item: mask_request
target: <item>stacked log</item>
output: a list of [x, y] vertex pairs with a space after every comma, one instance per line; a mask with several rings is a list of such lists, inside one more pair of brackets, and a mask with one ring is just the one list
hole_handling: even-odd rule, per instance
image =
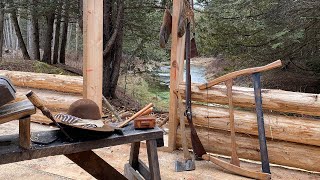
[[[320, 152], [320, 121], [317, 116], [320, 116], [320, 101], [317, 94], [312, 94], [292, 92], [277, 90], [262, 90], [264, 118], [269, 157], [271, 163], [320, 172], [319, 160]], [[231, 156], [231, 145], [229, 119], [228, 100], [226, 94], [226, 87], [222, 85], [218, 85], [206, 90], [199, 90], [196, 84], [192, 84], [192, 100], [201, 103], [193, 103], [192, 107], [193, 117], [193, 121], [196, 127], [199, 137], [207, 152], [221, 154]], [[233, 87], [233, 97], [234, 105], [238, 107], [234, 112], [237, 148], [238, 156], [242, 158], [254, 160], [260, 160], [257, 124], [257, 118], [256, 114], [253, 110], [255, 106], [253, 88], [237, 87]], [[181, 135], [179, 127], [178, 130], [177, 144], [181, 146]], [[188, 128], [187, 133], [189, 147], [191, 148], [190, 131]], [[183, 92], [182, 96], [185, 97], [184, 90], [185, 85], [179, 85], [180, 92]], [[295, 116], [286, 115], [285, 113], [293, 113]]]
[[[30, 90], [34, 91], [44, 103], [44, 104], [53, 114], [60, 113], [65, 113], [68, 109], [71, 104], [77, 100], [82, 98], [83, 84], [83, 78], [79, 76], [72, 76], [49, 74], [37, 73], [14, 71], [0, 70], [0, 75], [7, 76], [17, 88], [16, 98], [15, 101], [20, 101], [28, 98], [24, 95]], [[50, 124], [53, 122], [43, 115], [38, 109], [36, 114], [31, 116], [31, 121], [44, 124]]]

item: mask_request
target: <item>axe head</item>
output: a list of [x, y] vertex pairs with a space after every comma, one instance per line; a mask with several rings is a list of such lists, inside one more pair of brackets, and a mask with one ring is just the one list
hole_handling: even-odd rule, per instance
[[196, 42], [194, 36], [191, 40], [191, 47], [190, 58], [193, 58], [199, 56], [199, 54], [197, 50]]

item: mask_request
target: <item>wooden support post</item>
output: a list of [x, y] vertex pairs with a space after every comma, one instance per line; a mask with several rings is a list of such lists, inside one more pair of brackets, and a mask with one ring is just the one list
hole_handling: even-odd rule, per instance
[[152, 139], [154, 140], [148, 140], [146, 141], [147, 147], [147, 151], [149, 164], [149, 168], [151, 177], [152, 180], [160, 180], [160, 169], [158, 159], [157, 148], [157, 144], [156, 140]]
[[179, 17], [183, 3], [183, 1], [177, 0], [173, 0], [173, 4], [172, 25], [172, 33], [171, 54], [171, 58], [170, 81], [170, 87], [169, 122], [169, 143], [168, 141], [169, 150], [172, 151], [176, 148], [176, 136], [177, 132], [176, 132], [178, 124], [178, 118], [177, 114], [178, 102], [177, 98], [174, 92], [175, 92], [178, 87], [179, 83], [183, 81], [184, 63], [185, 40], [185, 36], [178, 38], [178, 25]]
[[83, 0], [83, 45], [84, 43], [83, 52], [83, 76], [84, 80], [83, 93], [83, 97], [93, 100], [99, 107], [102, 113], [102, 94], [103, 56], [103, 0]]
[[31, 139], [30, 128], [30, 116], [26, 116], [26, 117], [19, 119], [19, 141], [20, 147], [24, 148], [25, 149], [30, 149], [31, 142], [30, 137]]

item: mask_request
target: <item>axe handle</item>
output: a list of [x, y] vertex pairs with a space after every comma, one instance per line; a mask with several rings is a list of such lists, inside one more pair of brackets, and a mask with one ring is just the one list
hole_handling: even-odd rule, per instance
[[230, 123], [231, 141], [232, 152], [231, 157], [231, 164], [238, 166], [240, 166], [240, 162], [237, 153], [237, 148], [235, 136], [235, 131], [234, 114], [233, 102], [232, 93], [232, 89], [233, 81], [232, 79], [225, 82], [227, 87], [227, 94], [229, 102], [229, 115]]
[[55, 124], [68, 139], [72, 141], [72, 139], [63, 129], [56, 121], [53, 116], [49, 109], [45, 107], [44, 103], [41, 100], [33, 91], [29, 91], [26, 95], [27, 97], [31, 102], [31, 103], [39, 109], [40, 109], [43, 114], [55, 123]]
[[151, 103], [149, 104], [142, 109], [138, 112], [136, 113], [127, 120], [122, 123], [116, 127], [120, 128], [123, 128], [125, 126], [131, 121], [137, 117], [138, 117], [144, 112], [150, 108], [153, 107], [153, 104]]
[[185, 130], [185, 124], [184, 117], [185, 117], [184, 115], [185, 109], [183, 108], [184, 106], [182, 102], [182, 98], [180, 93], [177, 93], [178, 97], [180, 116], [180, 126], [181, 132], [182, 146], [185, 160], [192, 160], [192, 158], [188, 150], [187, 141]]

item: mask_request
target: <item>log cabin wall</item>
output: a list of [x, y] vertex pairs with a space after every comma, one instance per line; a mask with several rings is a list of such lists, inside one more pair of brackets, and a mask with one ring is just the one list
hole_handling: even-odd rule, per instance
[[[262, 89], [262, 96], [265, 128], [266, 133], [269, 157], [270, 162], [276, 164], [299, 168], [307, 170], [320, 172], [320, 117], [320, 100], [317, 94], [311, 94], [269, 89]], [[217, 85], [212, 87], [207, 90], [199, 90], [198, 84], [192, 84], [192, 103], [193, 121], [201, 141], [207, 152], [231, 156], [231, 143], [230, 134], [227, 89], [225, 85]], [[253, 160], [260, 160], [257, 124], [257, 117], [255, 112], [254, 95], [253, 88], [239, 87], [233, 86], [233, 101], [235, 108], [234, 114], [238, 157]], [[178, 126], [176, 143], [181, 147], [181, 134]], [[185, 84], [178, 86], [182, 93], [182, 97], [185, 98]], [[190, 130], [187, 127], [188, 146], [191, 148]]]

